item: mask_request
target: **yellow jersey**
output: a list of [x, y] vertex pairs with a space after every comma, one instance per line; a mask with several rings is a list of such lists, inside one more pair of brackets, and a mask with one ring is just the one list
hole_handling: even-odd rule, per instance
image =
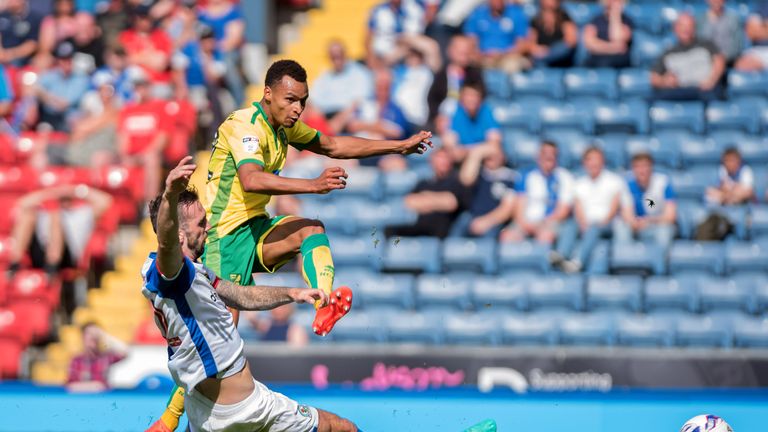
[[276, 130], [272, 127], [259, 103], [255, 102], [250, 107], [233, 112], [219, 127], [216, 133], [208, 169], [205, 206], [208, 220], [211, 226], [209, 233], [216, 237], [220, 238], [252, 218], [260, 216], [269, 216], [265, 208], [271, 199], [270, 195], [249, 192], [245, 191], [237, 173], [238, 168], [244, 164], [254, 163], [263, 167], [264, 171], [279, 175], [285, 164], [288, 145], [301, 149], [316, 142], [320, 137], [320, 133], [299, 120], [290, 128], [280, 127]]

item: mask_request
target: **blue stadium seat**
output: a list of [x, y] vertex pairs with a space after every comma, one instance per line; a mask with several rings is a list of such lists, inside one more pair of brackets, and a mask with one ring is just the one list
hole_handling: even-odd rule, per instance
[[281, 272], [269, 273], [257, 273], [254, 278], [254, 283], [257, 285], [276, 286], [293, 287], [298, 287], [307, 286], [302, 277], [298, 272], [279, 271]]
[[538, 133], [540, 130], [540, 125], [538, 111], [540, 106], [548, 102], [548, 99], [537, 97], [525, 97], [496, 104], [493, 107], [494, 116], [501, 126], [505, 128], [514, 128], [520, 130], [524, 130], [533, 133]]
[[306, 217], [321, 220], [329, 233], [342, 233], [346, 235], [353, 235], [357, 234], [358, 227], [357, 220], [349, 217], [350, 213], [354, 211], [358, 205], [359, 201], [347, 198], [332, 201], [322, 200], [312, 200], [312, 205], [305, 205], [306, 209], [305, 214]]
[[647, 133], [649, 129], [648, 104], [644, 101], [635, 99], [626, 101], [614, 102], [605, 101], [595, 106], [593, 112], [595, 120], [595, 125], [597, 133], [612, 132], [628, 132], [642, 134]]
[[595, 246], [590, 257], [588, 265], [583, 273], [590, 275], [602, 275], [610, 273], [610, 264], [611, 244], [609, 240], [600, 240]]
[[332, 338], [335, 342], [364, 342], [368, 343], [383, 342], [386, 340], [386, 334], [381, 331], [386, 318], [379, 313], [364, 311], [355, 311], [354, 313], [350, 313], [337, 323], [330, 334]]
[[594, 143], [604, 150], [607, 166], [612, 169], [624, 168], [627, 160], [625, 149], [625, 144], [629, 137], [629, 134], [619, 133], [608, 133], [595, 137]]
[[526, 133], [512, 132], [508, 130], [504, 132], [502, 139], [502, 146], [507, 160], [511, 165], [524, 168], [535, 165], [540, 145], [540, 140], [538, 136], [532, 135]]
[[529, 241], [522, 241], [524, 242], [506, 243], [501, 244], [499, 248], [499, 267], [501, 271], [506, 272], [515, 269], [540, 271], [544, 273], [550, 270], [550, 263], [549, 259], [550, 247], [537, 242]]
[[435, 314], [415, 312], [401, 312], [387, 316], [384, 324], [387, 331], [387, 337], [390, 342], [404, 343], [434, 344], [439, 344], [443, 339], [443, 327], [442, 320]]
[[752, 348], [768, 348], [768, 316], [757, 317], [744, 315], [736, 318], [732, 324], [733, 342], [735, 347]]
[[731, 329], [731, 321], [730, 316], [723, 314], [716, 314], [712, 313], [708, 315], [703, 315], [681, 314], [676, 321], [676, 344], [680, 346], [718, 347], [725, 348], [730, 347], [732, 342]]
[[[744, 161], [754, 168], [755, 166], [768, 164], [768, 143], [765, 138], [759, 135], [754, 135], [752, 136], [746, 136], [735, 143], [741, 154]], [[727, 146], [723, 146], [724, 149]]]
[[[753, 166], [753, 170], [755, 181], [755, 193], [757, 201], [764, 203], [768, 203], [768, 168], [759, 165], [757, 166]], [[765, 143], [768, 145], [768, 142]]]
[[587, 308], [590, 310], [605, 309], [623, 309], [637, 312], [641, 310], [642, 304], [642, 279], [637, 276], [604, 276], [592, 276], [587, 280], [586, 293]]
[[658, 36], [640, 31], [634, 31], [633, 36], [632, 45], [630, 51], [631, 62], [634, 68], [648, 68], [662, 55], [665, 50], [673, 45], [675, 39], [670, 36]]
[[650, 153], [654, 158], [657, 165], [669, 168], [675, 168], [679, 166], [679, 148], [672, 146], [665, 146], [659, 139], [654, 136], [635, 135], [628, 138], [625, 144], [626, 152], [630, 159], [634, 155], [638, 153]]
[[698, 307], [698, 300], [693, 286], [695, 279], [689, 276], [670, 277], [658, 276], [652, 276], [647, 279], [645, 285], [645, 307], [646, 311], [677, 309], [681, 310], [696, 311]]
[[420, 179], [419, 175], [417, 172], [410, 170], [405, 171], [385, 173], [383, 177], [384, 192], [386, 197], [393, 198], [401, 197], [413, 191]]
[[728, 93], [731, 97], [738, 96], [745, 96], [766, 95], [768, 91], [768, 74], [763, 72], [743, 72], [732, 69], [729, 70], [727, 79], [728, 83]]
[[501, 334], [502, 342], [506, 344], [517, 345], [554, 345], [558, 339], [558, 315], [549, 313], [530, 313], [526, 314], [510, 314], [504, 317], [501, 323]]
[[418, 216], [415, 212], [406, 207], [402, 198], [394, 198], [384, 202], [361, 201], [347, 210], [347, 221], [351, 211], [352, 219], [356, 220], [358, 231], [362, 234], [382, 231], [385, 226], [415, 223]]
[[674, 345], [674, 331], [671, 325], [671, 321], [667, 315], [663, 314], [624, 314], [617, 317], [615, 323], [617, 337], [616, 338], [618, 344], [627, 346], [644, 347], [652, 346], [661, 347], [668, 347]]
[[[718, 142], [713, 139], [685, 134], [679, 135], [671, 135], [660, 137], [661, 145], [677, 145], [680, 150], [680, 155], [682, 164], [687, 167], [716, 166], [720, 162], [723, 148], [721, 148]], [[671, 142], [676, 140], [676, 144]]]
[[711, 132], [719, 130], [738, 130], [750, 133], [755, 133], [759, 132], [760, 125], [759, 112], [752, 106], [737, 103], [728, 101], [713, 101], [708, 103], [705, 113], [707, 122], [707, 130]]
[[487, 94], [491, 97], [505, 100], [511, 98], [511, 87], [509, 77], [504, 71], [495, 69], [485, 69], [483, 72], [483, 78]]
[[500, 317], [496, 315], [484, 314], [465, 313], [463, 314], [454, 314], [447, 317], [444, 324], [444, 328], [445, 342], [450, 344], [473, 345], [497, 345], [500, 341]]
[[615, 341], [614, 314], [608, 313], [592, 312], [594, 313], [576, 313], [563, 315], [559, 322], [559, 329], [560, 343], [567, 345], [586, 345], [590, 346], [597, 345], [613, 345]]
[[768, 260], [768, 242], [755, 243], [743, 242], [731, 242], [726, 245], [726, 269], [730, 274], [742, 271], [765, 271]]
[[723, 274], [725, 258], [724, 249], [722, 242], [704, 242], [696, 241], [678, 240], [673, 243], [670, 249], [669, 256], [669, 268], [672, 273], [695, 271], [717, 275]]
[[700, 134], [704, 132], [704, 105], [700, 102], [683, 102], [657, 101], [649, 108], [649, 114], [653, 131], [668, 130], [688, 130], [694, 133]]
[[337, 273], [335, 280], [339, 284], [346, 284], [351, 288], [355, 296], [354, 301], [355, 308], [359, 306], [369, 310], [402, 309], [412, 309], [415, 305], [414, 297], [415, 277], [409, 274], [390, 274], [366, 271], [354, 271], [343, 269]]
[[500, 277], [493, 277], [487, 276], [475, 278], [472, 288], [472, 297], [477, 308], [488, 311], [516, 309], [525, 311], [528, 307], [527, 286], [532, 278], [536, 276], [523, 273], [517, 274], [510, 274]]
[[563, 70], [540, 68], [534, 69], [524, 73], [518, 73], [512, 74], [511, 79], [512, 89], [514, 97], [529, 96], [543, 96], [556, 99], [562, 99], [564, 92], [564, 88], [562, 78]]
[[610, 265], [612, 272], [617, 273], [628, 272], [635, 273], [640, 272], [646, 274], [664, 274], [666, 271], [665, 252], [662, 247], [654, 243], [636, 241], [625, 245], [619, 245], [615, 244], [611, 249], [611, 254]]
[[382, 185], [380, 171], [374, 167], [356, 167], [347, 169], [348, 176], [345, 189], [337, 192], [340, 196], [345, 197], [361, 198], [371, 200], [377, 200], [381, 199]]
[[616, 83], [617, 74], [615, 69], [598, 69], [576, 68], [570, 68], [565, 71], [563, 79], [566, 95], [570, 98], [576, 96], [597, 96], [608, 99], [615, 99], [618, 95], [618, 91]]
[[633, 2], [626, 5], [624, 12], [634, 23], [636, 32], [644, 32], [656, 35], [660, 35], [665, 31], [669, 31], [668, 23], [671, 16], [675, 16], [676, 12], [674, 8], [668, 7], [663, 3], [659, 2], [643, 3], [637, 3]]
[[744, 240], [747, 238], [748, 224], [748, 217], [750, 208], [749, 205], [735, 205], [731, 206], [708, 206], [711, 212], [720, 214], [730, 221], [733, 226], [733, 233], [738, 240]]
[[754, 296], [754, 311], [758, 313], [763, 313], [768, 310], [768, 273], [764, 272], [743, 272], [731, 277], [737, 282], [746, 286], [751, 286]]
[[374, 268], [380, 256], [381, 249], [376, 247], [374, 240], [370, 235], [366, 234], [359, 236], [344, 236], [330, 234], [329, 240], [333, 248], [333, 258], [335, 266], [344, 267], [356, 267], [354, 266]]
[[577, 130], [552, 130], [543, 134], [543, 138], [550, 140], [557, 144], [559, 149], [559, 165], [572, 168], [579, 166], [581, 161], [582, 156], [585, 150], [592, 145], [592, 137], [584, 134]]
[[627, 68], [620, 71], [618, 77], [618, 85], [621, 98], [625, 100], [634, 98], [645, 99], [651, 96], [652, 90], [649, 71], [646, 69]]
[[535, 278], [530, 281], [528, 287], [528, 297], [529, 307], [533, 309], [552, 308], [579, 310], [583, 310], [584, 300], [584, 282], [581, 276], [577, 275], [550, 275]]
[[753, 238], [768, 235], [768, 205], [764, 204], [758, 204], [751, 207], [750, 216], [750, 236]]
[[749, 312], [754, 312], [757, 308], [755, 297], [754, 285], [741, 279], [729, 278], [718, 278], [702, 277], [698, 279], [697, 287], [702, 311], [706, 311], [730, 309], [740, 309]]
[[594, 119], [592, 113], [583, 111], [573, 104], [559, 102], [561, 103], [550, 103], [542, 105], [539, 110], [540, 123], [543, 130], [566, 129], [579, 130], [588, 134], [592, 134], [594, 130]]
[[563, 6], [570, 17], [577, 26], [582, 27], [592, 21], [597, 14], [601, 13], [603, 7], [599, 4], [595, 3], [565, 2]]
[[467, 273], [449, 273], [441, 275], [423, 275], [418, 278], [416, 282], [416, 287], [417, 305], [420, 310], [467, 310], [472, 306], [471, 297], [471, 291], [472, 281], [475, 275]]
[[684, 171], [671, 172], [671, 176], [672, 185], [677, 195], [680, 199], [699, 200], [703, 199], [706, 188], [717, 181], [717, 171], [709, 167], [693, 167]]
[[445, 239], [442, 244], [443, 267], [452, 271], [463, 270], [480, 271], [486, 274], [495, 274], [498, 268], [497, 253], [497, 244], [496, 240], [492, 238], [458, 238], [454, 237]]
[[435, 273], [439, 273], [442, 267], [440, 259], [440, 240], [432, 237], [404, 237], [387, 240], [385, 245], [381, 246], [384, 250], [382, 260], [379, 264], [382, 270], [389, 271], [405, 271]]

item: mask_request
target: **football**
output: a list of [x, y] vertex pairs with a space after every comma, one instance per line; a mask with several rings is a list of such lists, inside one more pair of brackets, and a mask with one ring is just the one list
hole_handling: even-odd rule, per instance
[[721, 418], [713, 415], [703, 414], [692, 418], [685, 423], [679, 432], [733, 432], [733, 430], [727, 422]]

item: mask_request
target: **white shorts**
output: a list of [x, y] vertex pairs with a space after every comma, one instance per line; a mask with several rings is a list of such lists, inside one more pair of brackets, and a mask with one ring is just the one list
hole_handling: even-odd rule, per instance
[[768, 46], [756, 46], [745, 51], [744, 55], [754, 57], [758, 59], [763, 66], [763, 68], [768, 69]]
[[197, 391], [185, 397], [185, 408], [189, 421], [191, 431], [216, 432], [220, 431], [235, 432], [265, 431], [272, 432], [313, 432], [317, 430], [319, 419], [317, 408], [302, 405], [280, 393], [274, 392], [258, 381], [254, 380], [255, 387], [253, 393], [246, 399], [238, 403], [230, 405], [215, 404]]

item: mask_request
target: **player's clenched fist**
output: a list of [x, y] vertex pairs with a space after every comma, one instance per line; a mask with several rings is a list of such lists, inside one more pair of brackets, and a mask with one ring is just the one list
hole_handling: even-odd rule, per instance
[[315, 193], [321, 194], [325, 194], [333, 190], [340, 189], [344, 189], [346, 185], [346, 180], [348, 176], [344, 169], [340, 167], [332, 167], [324, 170], [322, 174], [313, 181], [314, 185]]
[[428, 131], [421, 131], [416, 134], [402, 141], [400, 153], [405, 155], [417, 153], [422, 154], [426, 151], [428, 147], [432, 147], [432, 132]]
[[192, 163], [192, 156], [185, 156], [178, 164], [175, 168], [170, 171], [166, 179], [165, 190], [166, 194], [179, 194], [186, 189], [191, 176], [196, 168], [196, 164]]

